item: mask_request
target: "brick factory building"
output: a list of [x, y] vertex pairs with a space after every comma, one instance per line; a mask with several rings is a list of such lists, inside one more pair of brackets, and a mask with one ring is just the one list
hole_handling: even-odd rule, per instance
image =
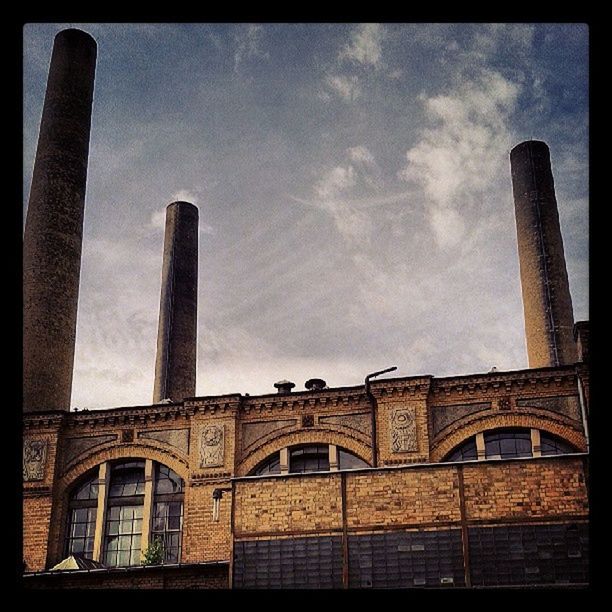
[[[55, 40], [24, 238], [24, 314], [23, 581], [26, 588], [436, 588], [518, 586], [586, 586], [589, 581], [588, 424], [589, 402], [588, 322], [574, 323], [548, 147], [538, 140], [521, 143], [510, 154], [530, 369], [438, 378], [434, 376], [377, 378], [395, 368], [369, 374], [361, 386], [329, 388], [324, 380], [313, 378], [298, 392], [291, 381], [276, 382], [276, 392], [261, 396], [230, 395], [195, 397], [198, 209], [186, 202], [170, 203], [167, 214], [153, 405], [70, 412], [83, 208], [96, 49], [93, 39], [79, 30], [64, 30]], [[86, 100], [77, 110], [71, 96]], [[58, 167], [67, 165], [76, 171], [58, 173]], [[62, 231], [52, 229], [60, 218]]]

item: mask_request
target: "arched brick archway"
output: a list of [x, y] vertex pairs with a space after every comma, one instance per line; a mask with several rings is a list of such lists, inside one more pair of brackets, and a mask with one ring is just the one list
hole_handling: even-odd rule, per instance
[[479, 433], [494, 429], [507, 428], [520, 428], [537, 429], [556, 436], [580, 450], [585, 452], [586, 448], [584, 436], [582, 432], [562, 423], [543, 417], [522, 414], [504, 415], [497, 414], [480, 418], [469, 423], [465, 426], [452, 432], [440, 442], [431, 449], [430, 458], [432, 462], [439, 462], [453, 450], [471, 437]]
[[236, 466], [236, 476], [245, 476], [262, 461], [282, 448], [305, 444], [334, 444], [349, 451], [370, 465], [371, 452], [370, 447], [349, 436], [335, 431], [311, 429], [307, 431], [292, 432], [281, 435], [268, 442], [246, 457], [241, 463]]

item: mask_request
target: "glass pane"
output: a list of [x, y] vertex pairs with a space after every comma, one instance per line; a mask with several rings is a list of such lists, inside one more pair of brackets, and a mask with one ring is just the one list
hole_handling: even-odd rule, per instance
[[280, 473], [280, 456], [278, 452], [269, 457], [256, 468], [253, 470], [252, 475], [262, 475], [267, 474]]
[[87, 538], [85, 541], [85, 551], [84, 549], [85, 555], [90, 559], [93, 553], [94, 541], [93, 537], [91, 538]]
[[85, 537], [86, 533], [86, 523], [75, 523], [73, 526], [73, 536], [80, 537]]
[[112, 537], [107, 540], [107, 551], [116, 551], [118, 548], [119, 538], [117, 537]]
[[168, 519], [168, 529], [171, 530], [176, 530], [180, 529], [181, 525], [181, 520], [180, 516], [170, 516]]
[[340, 469], [353, 469], [363, 467], [369, 467], [367, 463], [355, 455], [343, 449], [338, 448], [338, 461]]
[[153, 528], [152, 526], [153, 531], [163, 531], [165, 528], [165, 518], [163, 517], [153, 518]]
[[173, 502], [169, 504], [169, 512], [168, 512], [170, 516], [180, 516], [182, 513], [182, 502]]
[[120, 566], [126, 566], [130, 564], [130, 550], [124, 551], [123, 550], [118, 553], [117, 561], [117, 565]]
[[117, 535], [119, 532], [119, 522], [117, 521], [112, 521], [108, 523], [108, 529], [107, 531], [108, 535]]
[[132, 507], [133, 511], [133, 518], [142, 518], [143, 514], [143, 506], [134, 506]]
[[84, 540], [80, 539], [76, 539], [72, 541], [72, 553], [80, 553], [83, 551], [84, 547]]
[[130, 496], [144, 493], [144, 468], [142, 462], [131, 462], [129, 463], [119, 464], [112, 467], [111, 476], [111, 484], [109, 494], [112, 497]]
[[82, 523], [87, 521], [88, 513], [88, 509], [86, 508], [79, 508], [74, 510], [73, 511], [73, 521], [76, 522]]
[[113, 567], [117, 565], [117, 553], [115, 552], [110, 552], [109, 550], [105, 556], [105, 565], [110, 566], [108, 567]]
[[541, 432], [540, 436], [541, 440], [541, 451], [542, 455], [549, 455], [570, 453], [577, 452], [574, 448], [560, 439], [548, 434]]
[[130, 550], [132, 546], [132, 539], [131, 535], [123, 535], [119, 537], [119, 544], [118, 549], [121, 551]]
[[166, 516], [168, 512], [168, 504], [164, 502], [158, 502], [155, 504], [154, 511], [154, 516], [158, 518], [162, 518]]

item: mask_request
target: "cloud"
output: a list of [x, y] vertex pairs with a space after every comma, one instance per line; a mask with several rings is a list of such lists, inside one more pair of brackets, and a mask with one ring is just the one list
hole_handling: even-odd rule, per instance
[[[324, 85], [333, 93], [340, 97], [343, 101], [350, 102], [354, 101], [361, 96], [361, 90], [358, 77], [354, 75], [328, 75], [324, 81]], [[328, 92], [323, 92], [323, 99], [330, 97], [325, 95]]]
[[432, 233], [439, 247], [445, 249], [458, 245], [466, 230], [466, 221], [477, 210], [483, 209], [484, 202], [491, 198], [492, 189], [498, 184], [500, 176], [505, 176], [507, 163], [506, 156], [511, 140], [509, 118], [514, 109], [520, 89], [519, 85], [508, 80], [496, 71], [482, 70], [477, 78], [463, 82], [453, 90], [431, 97], [421, 97], [425, 112], [431, 126], [424, 129], [420, 140], [406, 152], [406, 165], [398, 172], [400, 178], [422, 189], [426, 212]]
[[[151, 229], [156, 231], [165, 229], [167, 205], [164, 205], [163, 207], [151, 213], [148, 226]], [[184, 201], [189, 202], [197, 206], [197, 198], [189, 192], [184, 190], [180, 190], [173, 195], [170, 199], [171, 202], [180, 201]], [[215, 233], [214, 227], [202, 221], [202, 213], [200, 209], [198, 225], [200, 234], [206, 234], [210, 235]]]
[[191, 203], [196, 206], [198, 205], [198, 197], [192, 192], [188, 190], [184, 189], [180, 189], [171, 196], [171, 201], [183, 201]]
[[384, 35], [384, 30], [382, 24], [366, 23], [358, 26], [353, 30], [350, 43], [343, 48], [338, 56], [340, 60], [345, 59], [364, 66], [380, 67], [382, 58], [382, 50], [381, 45]]
[[[374, 227], [373, 214], [366, 212], [369, 208], [402, 199], [405, 194], [382, 194], [381, 170], [373, 155], [365, 145], [358, 145], [345, 150], [346, 161], [325, 172], [313, 187], [314, 197], [313, 202], [290, 196], [295, 201], [311, 205], [331, 215], [337, 229], [343, 238], [350, 244], [357, 245], [369, 244]], [[363, 194], [369, 192], [373, 194], [368, 198], [363, 198]]]
[[237, 46], [234, 56], [234, 68], [236, 72], [240, 65], [245, 61], [249, 59], [269, 59], [269, 53], [261, 49], [263, 28], [261, 25], [252, 24], [248, 24], [237, 33], [235, 38]]

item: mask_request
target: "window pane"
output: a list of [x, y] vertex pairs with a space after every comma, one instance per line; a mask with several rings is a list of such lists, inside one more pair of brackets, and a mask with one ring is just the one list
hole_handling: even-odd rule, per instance
[[168, 513], [171, 516], [180, 516], [182, 513], [182, 502], [173, 502], [169, 504]]
[[542, 432], [540, 433], [541, 447], [541, 455], [550, 455], [571, 453], [578, 452], [573, 447], [559, 438], [547, 433]]
[[280, 473], [280, 456], [278, 452], [269, 457], [251, 472], [251, 475], [256, 475], [273, 474]]
[[364, 467], [370, 467], [367, 463], [355, 455], [343, 449], [338, 448], [338, 460], [340, 469], [354, 469]]
[[116, 551], [118, 548], [119, 538], [117, 537], [110, 537], [107, 541], [107, 550], [110, 551]]
[[105, 564], [110, 567], [118, 566], [117, 565], [117, 553], [115, 552], [110, 552], [109, 550], [105, 556]]
[[181, 525], [181, 520], [180, 516], [170, 516], [168, 519], [168, 528], [169, 530], [176, 529], [180, 529]]
[[118, 554], [118, 558], [117, 565], [120, 566], [126, 566], [130, 564], [130, 552], [129, 550], [123, 551], [125, 550], [121, 550]]
[[82, 553], [84, 548], [84, 541], [81, 539], [74, 539], [72, 543], [72, 553]]
[[325, 445], [302, 447], [290, 450], [289, 469], [290, 473], [300, 473], [316, 471], [325, 471], [329, 470], [329, 447]]
[[155, 518], [154, 517], [152, 530], [155, 531], [163, 531], [165, 528], [165, 518], [163, 517], [157, 517], [159, 518]]
[[75, 523], [73, 527], [74, 527], [73, 536], [80, 537], [85, 537], [86, 533], [86, 524], [84, 523]]
[[129, 463], [117, 464], [111, 467], [111, 484], [109, 490], [109, 497], [121, 497], [139, 495], [144, 494], [144, 462], [127, 462]]
[[119, 522], [117, 521], [107, 522], [107, 532], [109, 536], [112, 535], [117, 535], [119, 532]]
[[512, 430], [500, 430], [493, 432], [484, 432], [486, 454], [487, 458], [498, 456], [502, 458], [523, 457], [528, 457], [532, 456], [531, 435], [529, 430], [521, 429], [516, 429]]
[[155, 488], [155, 493], [159, 494], [170, 493], [178, 493], [183, 491], [184, 485], [184, 481], [172, 470], [165, 466], [157, 464]]

